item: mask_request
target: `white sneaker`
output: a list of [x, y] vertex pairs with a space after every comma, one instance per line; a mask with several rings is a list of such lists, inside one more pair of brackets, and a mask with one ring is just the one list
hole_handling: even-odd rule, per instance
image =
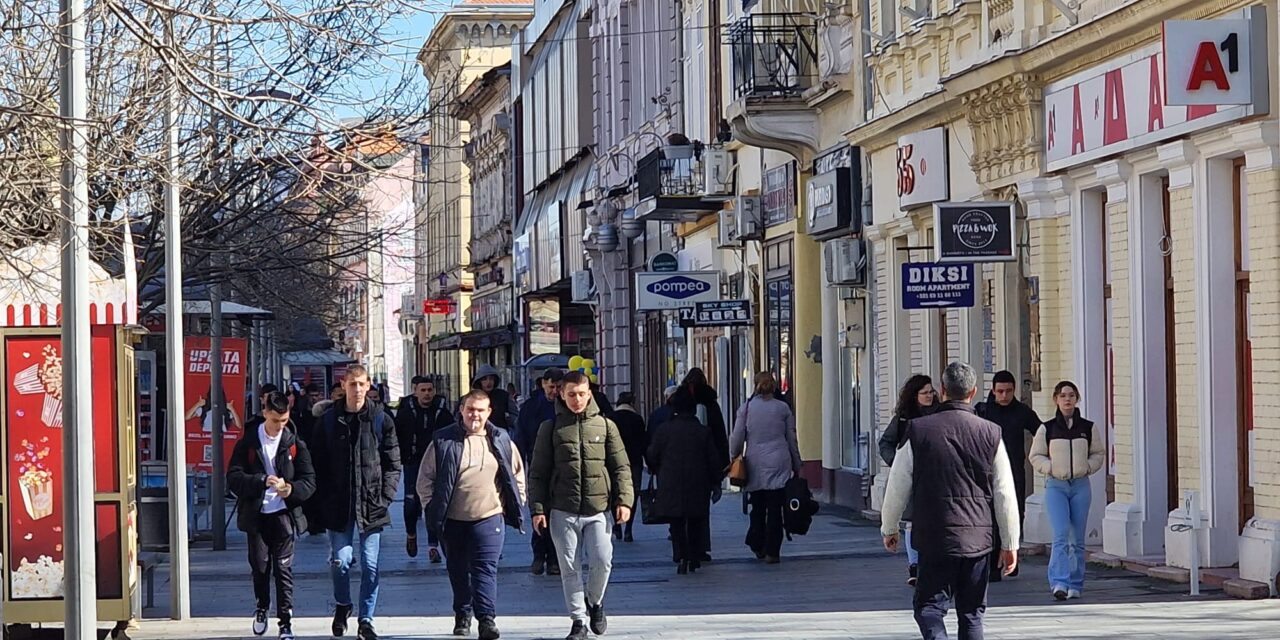
[[1082, 596], [1081, 591], [1076, 589], [1069, 589], [1067, 594], [1068, 599], [1080, 599]]
[[1059, 601], [1063, 601], [1067, 599], [1068, 595], [1069, 595], [1067, 591], [1061, 587], [1055, 586], [1051, 592], [1054, 598]]

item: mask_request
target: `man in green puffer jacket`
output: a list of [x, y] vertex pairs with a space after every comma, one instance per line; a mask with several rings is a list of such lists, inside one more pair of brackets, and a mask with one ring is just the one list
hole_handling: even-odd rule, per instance
[[[534, 529], [545, 532], [549, 529], [558, 554], [566, 603], [573, 620], [573, 628], [566, 640], [586, 640], [588, 624], [595, 635], [604, 635], [608, 626], [602, 603], [611, 570], [612, 546], [610, 510], [618, 524], [630, 520], [634, 495], [629, 462], [620, 432], [614, 423], [602, 415], [592, 395], [588, 378], [579, 371], [564, 376], [560, 398], [556, 403], [556, 418], [541, 425], [536, 439], [529, 481], [530, 508]], [[591, 561], [591, 575], [584, 591], [579, 555], [584, 548]]]

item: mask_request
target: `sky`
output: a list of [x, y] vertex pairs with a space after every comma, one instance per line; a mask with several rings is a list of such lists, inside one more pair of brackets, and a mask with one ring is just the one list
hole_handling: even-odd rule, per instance
[[[419, 83], [417, 89], [425, 91], [426, 81], [416, 67], [416, 56], [441, 16], [453, 4], [452, 0], [429, 0], [413, 4], [421, 10], [412, 15], [405, 16], [395, 21], [385, 34], [385, 38], [394, 43], [386, 52], [386, 57], [377, 70], [381, 78], [370, 77], [356, 80], [354, 89], [369, 89], [358, 94], [374, 94], [381, 88], [391, 86], [400, 80], [403, 69], [409, 68]], [[358, 105], [348, 107], [336, 106], [336, 116], [340, 119], [354, 117], [359, 115], [354, 107]]]

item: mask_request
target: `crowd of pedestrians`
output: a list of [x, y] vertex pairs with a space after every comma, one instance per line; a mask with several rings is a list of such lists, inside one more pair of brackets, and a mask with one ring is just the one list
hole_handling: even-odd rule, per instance
[[[285, 394], [271, 384], [262, 387], [260, 412], [249, 419], [230, 460], [227, 485], [237, 498], [237, 526], [247, 533], [254, 598], [253, 633], [266, 634], [274, 581], [279, 638], [292, 640], [293, 542], [304, 533], [328, 537], [334, 606], [332, 636], [346, 636], [354, 616], [358, 640], [376, 640], [380, 542], [403, 481], [407, 556], [418, 556], [419, 521], [425, 525], [429, 563], [445, 563], [453, 593], [454, 636], [499, 639], [498, 567], [508, 529], [532, 534], [532, 574], [559, 577], [571, 626], [567, 640], [581, 640], [608, 632], [605, 604], [616, 541], [633, 542], [635, 521], [666, 525], [676, 574], [694, 574], [711, 561], [710, 513], [727, 483], [740, 487], [751, 516], [744, 542], [763, 564], [780, 564], [785, 537], [805, 533], [816, 506], [803, 478], [794, 411], [771, 372], [757, 374], [752, 392], [727, 425], [717, 393], [701, 370], [692, 368], [681, 382], [664, 390], [662, 403], [645, 420], [632, 393], [621, 393], [614, 408], [584, 373], [546, 369], [522, 403], [493, 367], [481, 365], [470, 388], [451, 408], [431, 377], [416, 377], [393, 413], [362, 366], [352, 366], [325, 399], [314, 384]], [[978, 382], [971, 366], [952, 362], [936, 389], [930, 377], [916, 374], [905, 382], [878, 449], [891, 469], [881, 518], [886, 549], [907, 548], [915, 617], [925, 638], [945, 637], [944, 617], [952, 605], [958, 610], [962, 638], [980, 638], [988, 582], [1017, 574], [1017, 554], [1026, 496], [1026, 464], [1048, 477], [1045, 502], [1055, 534], [1048, 576], [1052, 593], [1059, 600], [1081, 597], [1084, 585], [1084, 528], [1091, 498], [1088, 477], [1103, 465], [1103, 443], [1077, 409], [1079, 390], [1064, 380], [1055, 390], [1056, 416], [1045, 422], [1016, 398], [1016, 380], [1007, 371], [996, 374], [987, 401], [974, 405]], [[352, 598], [350, 570], [360, 564], [358, 593]], [[1029, 456], [1024, 454], [1027, 435], [1033, 438]]]

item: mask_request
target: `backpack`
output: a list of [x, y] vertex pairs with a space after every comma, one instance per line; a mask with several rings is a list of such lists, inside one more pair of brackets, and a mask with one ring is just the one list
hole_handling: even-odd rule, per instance
[[801, 477], [795, 477], [788, 481], [784, 489], [786, 501], [783, 512], [783, 522], [784, 528], [789, 540], [792, 535], [803, 535], [807, 534], [811, 526], [814, 515], [819, 511], [820, 507], [818, 503], [814, 498], [807, 481]]

